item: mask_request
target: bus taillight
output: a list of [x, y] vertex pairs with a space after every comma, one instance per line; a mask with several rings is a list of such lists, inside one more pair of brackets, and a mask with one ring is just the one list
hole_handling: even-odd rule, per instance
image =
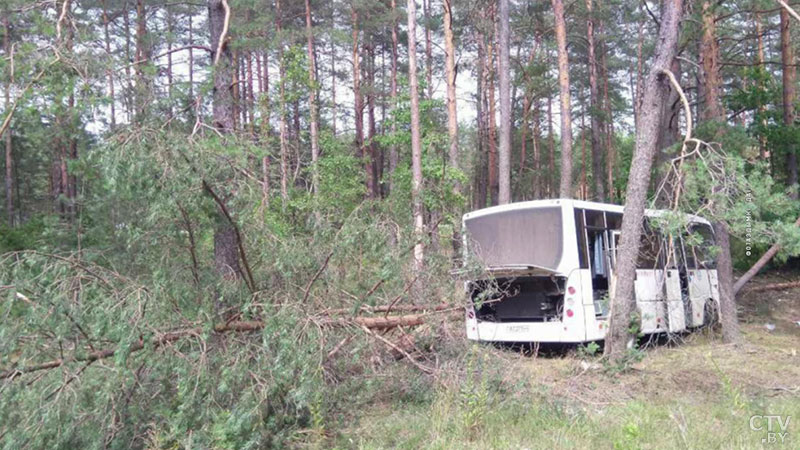
[[574, 313], [571, 309], [567, 309], [566, 312], [567, 317], [573, 317]]
[[568, 292], [570, 295], [574, 295], [576, 292], [576, 290], [573, 286], [569, 286], [568, 288]]

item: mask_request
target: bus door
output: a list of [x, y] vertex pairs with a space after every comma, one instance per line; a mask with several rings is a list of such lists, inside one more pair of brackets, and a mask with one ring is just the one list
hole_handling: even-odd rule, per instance
[[685, 307], [686, 321], [687, 326], [695, 327], [703, 324], [703, 318], [705, 302], [712, 297], [711, 290], [711, 286], [708, 271], [698, 265], [696, 250], [692, 246], [687, 245], [686, 241], [682, 236], [680, 250], [682, 258], [680, 270], [681, 270], [681, 283], [683, 299]]
[[[682, 331], [686, 329], [686, 313], [684, 301], [683, 301], [679, 259], [676, 253], [676, 242], [671, 235], [664, 238], [663, 246], [666, 250], [666, 257], [665, 272], [666, 276], [665, 285], [669, 331], [674, 333]], [[687, 304], [688, 302], [688, 283], [687, 285]]]

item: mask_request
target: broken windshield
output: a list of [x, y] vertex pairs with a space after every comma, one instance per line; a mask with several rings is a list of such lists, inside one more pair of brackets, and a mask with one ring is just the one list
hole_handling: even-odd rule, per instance
[[465, 219], [465, 225], [468, 232], [470, 248], [477, 258], [488, 268], [505, 268], [528, 267], [543, 268], [555, 272], [561, 259], [563, 242], [563, 233], [561, 207], [555, 206], [494, 212]]

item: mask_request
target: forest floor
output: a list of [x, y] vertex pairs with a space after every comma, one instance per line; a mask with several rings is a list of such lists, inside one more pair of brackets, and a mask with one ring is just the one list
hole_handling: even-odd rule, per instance
[[[346, 419], [329, 444], [345, 448], [513, 448], [526, 449], [577, 448], [652, 449], [675, 448], [800, 448], [800, 293], [800, 289], [748, 292], [753, 286], [786, 281], [787, 275], [774, 274], [754, 280], [739, 297], [740, 317], [745, 343], [738, 347], [722, 344], [718, 336], [708, 330], [683, 335], [678, 342], [661, 342], [644, 349], [628, 371], [604, 367], [599, 357], [577, 348], [533, 355], [506, 348], [466, 343], [458, 322], [452, 322], [453, 343], [446, 353], [466, 359], [461, 364], [466, 370], [444, 371], [429, 390], [410, 396], [407, 391], [364, 406]], [[792, 416], [783, 436], [775, 418], [770, 435], [766, 415]]]

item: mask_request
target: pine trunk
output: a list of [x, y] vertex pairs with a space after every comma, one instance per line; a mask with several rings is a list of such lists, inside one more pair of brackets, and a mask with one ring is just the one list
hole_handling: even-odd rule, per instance
[[[786, 8], [782, 8], [780, 12], [780, 28], [781, 44], [783, 99], [783, 123], [788, 127], [794, 126], [794, 104], [796, 100], [796, 72], [794, 56], [791, 37], [791, 19]], [[794, 188], [790, 194], [795, 201], [798, 197], [798, 181], [797, 142], [788, 142], [786, 150], [787, 158], [786, 162], [787, 166], [787, 184], [790, 188]]]
[[591, 149], [592, 161], [593, 199], [602, 202], [606, 201], [605, 190], [605, 174], [603, 158], [605, 151], [603, 144], [602, 130], [604, 126], [602, 118], [603, 113], [600, 98], [600, 91], [598, 81], [598, 66], [595, 48], [593, 6], [593, 0], [585, 0], [588, 14], [587, 27], [588, 59], [590, 94]]
[[509, 0], [499, 0], [499, 86], [500, 116], [499, 157], [498, 204], [507, 204], [511, 202], [511, 110], [510, 85], [509, 46]]
[[652, 164], [655, 154], [663, 103], [667, 100], [669, 93], [669, 82], [663, 71], [668, 70], [675, 56], [682, 13], [682, 0], [665, 0], [662, 4], [661, 21], [654, 54], [653, 63], [643, 91], [638, 123], [636, 130], [635, 145], [626, 194], [626, 199], [621, 230], [621, 238], [615, 276], [615, 291], [611, 300], [611, 312], [610, 325], [605, 342], [605, 355], [613, 361], [620, 361], [624, 359], [627, 350], [635, 337], [630, 333], [631, 323], [639, 320], [633, 314], [635, 306], [634, 283], [649, 182]]
[[572, 198], [572, 136], [570, 90], [569, 69], [567, 50], [566, 25], [564, 14], [563, 0], [552, 0], [555, 18], [555, 28], [558, 56], [558, 77], [560, 97], [561, 117], [561, 178], [559, 192], [559, 198]]
[[[216, 61], [213, 70], [213, 100], [212, 104], [213, 124], [221, 134], [232, 133], [234, 126], [234, 120], [233, 73], [236, 69], [230, 48], [226, 41], [221, 42], [223, 31], [226, 27], [226, 0], [208, 0], [210, 43], [213, 50], [212, 61]], [[226, 221], [224, 214], [220, 211], [214, 236], [214, 264], [218, 275], [228, 280], [238, 279], [241, 275], [238, 248], [239, 244], [236, 232], [232, 224]], [[219, 48], [220, 54], [216, 55]]]
[[[422, 170], [422, 152], [417, 74], [416, 41], [416, 7], [415, 0], [408, 0], [407, 6], [408, 24], [409, 91], [410, 97], [412, 168], [412, 204], [415, 242], [413, 252], [413, 263], [415, 279], [422, 275], [424, 264], [424, 245], [422, 241], [425, 229], [423, 213], [422, 190], [423, 185]], [[414, 283], [419, 286], [419, 282]]]
[[311, 155], [312, 163], [312, 190], [315, 194], [318, 190], [318, 171], [317, 164], [319, 156], [318, 119], [317, 89], [316, 70], [316, 60], [314, 48], [314, 39], [312, 27], [312, 22], [310, 0], [305, 0], [307, 50], [309, 65], [308, 70], [310, 122]]

